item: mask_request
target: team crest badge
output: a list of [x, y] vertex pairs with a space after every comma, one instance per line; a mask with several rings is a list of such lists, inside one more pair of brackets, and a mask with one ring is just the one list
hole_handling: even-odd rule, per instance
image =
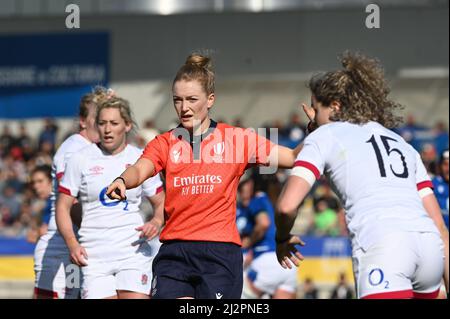
[[218, 143], [213, 147], [214, 155], [214, 161], [217, 162], [222, 162], [223, 158], [223, 154], [225, 150], [225, 143], [223, 142], [219, 143]]

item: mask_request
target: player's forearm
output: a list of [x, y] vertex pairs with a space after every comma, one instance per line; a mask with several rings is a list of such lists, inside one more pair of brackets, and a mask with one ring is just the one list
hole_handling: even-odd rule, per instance
[[283, 206], [277, 205], [277, 211], [275, 215], [276, 235], [276, 240], [281, 241], [286, 240], [289, 235], [294, 225], [297, 214], [296, 208], [295, 210], [284, 210]]
[[[268, 228], [268, 227], [261, 225], [256, 225], [254, 229], [249, 238], [249, 246], [252, 246], [262, 240]], [[244, 247], [247, 248], [249, 247]]]
[[275, 220], [277, 231], [277, 241], [288, 237], [293, 226], [298, 213], [298, 207], [309, 191], [311, 187], [306, 180], [297, 176], [290, 176], [280, 195], [277, 205]]
[[440, 232], [444, 245], [445, 265], [444, 272], [444, 281], [447, 293], [448, 295], [449, 291], [449, 232], [445, 225], [443, 227], [441, 226]]
[[131, 189], [136, 187], [140, 185], [149, 178], [154, 175], [155, 171], [155, 167], [152, 161], [145, 158], [141, 158], [133, 165], [127, 168], [120, 176], [123, 180], [127, 189]]
[[70, 211], [71, 219], [73, 224], [74, 224], [79, 228], [81, 227], [82, 213], [82, 204], [75, 201]]
[[445, 265], [444, 272], [444, 280], [447, 292], [449, 292], [449, 232], [444, 222], [439, 205], [434, 194], [429, 194], [422, 198], [422, 202], [426, 211], [433, 221], [439, 231], [442, 240], [444, 244]]
[[448, 294], [450, 293], [449, 288], [449, 246], [448, 239], [445, 245], [445, 263], [444, 280], [447, 293]]
[[151, 201], [154, 211], [154, 216], [152, 219], [160, 224], [160, 227], [164, 226], [164, 200], [165, 196], [164, 192], [162, 192], [157, 195], [153, 197], [156, 197]]
[[75, 234], [73, 230], [73, 225], [70, 213], [70, 208], [65, 207], [61, 207], [61, 205], [57, 205], [56, 210], [56, 222], [58, 230], [65, 241], [67, 246], [70, 247], [76, 243], [78, 243]]
[[136, 187], [137, 187], [143, 183], [145, 179], [144, 178], [140, 176], [139, 170], [133, 165], [126, 169], [120, 176], [124, 179], [125, 185], [127, 189], [132, 189]]

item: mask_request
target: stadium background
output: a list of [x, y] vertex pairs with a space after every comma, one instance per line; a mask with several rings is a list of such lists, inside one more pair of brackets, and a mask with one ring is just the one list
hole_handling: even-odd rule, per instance
[[[32, 252], [34, 246], [26, 241], [27, 232], [39, 219], [38, 203], [28, 188], [28, 173], [35, 164], [48, 162], [55, 148], [76, 126], [74, 120], [80, 96], [97, 84], [110, 86], [130, 101], [140, 129], [133, 141], [142, 145], [157, 131], [165, 131], [175, 124], [170, 91], [172, 78], [187, 55], [193, 50], [208, 49], [215, 57], [217, 75], [216, 103], [212, 111], [214, 119], [248, 127], [278, 127], [280, 132], [279, 143], [294, 146], [304, 137], [305, 117], [297, 106], [311, 98], [305, 84], [313, 72], [337, 68], [337, 55], [347, 49], [361, 51], [381, 59], [392, 86], [392, 97], [405, 106], [404, 114], [409, 123], [397, 130], [420, 151], [432, 174], [439, 152], [448, 147], [448, 53], [448, 2], [444, 0], [377, 1], [382, 13], [380, 29], [369, 29], [365, 26], [367, 1], [347, 0], [336, 1], [320, 0], [163, 0], [95, 0], [71, 1], [49, 0], [0, 0], [0, 297], [30, 298], [32, 292], [33, 274]], [[339, 207], [333, 207], [338, 226], [332, 231], [322, 232], [314, 227], [315, 211], [314, 203], [324, 196], [332, 202], [329, 187], [322, 182], [300, 208], [304, 220], [296, 222], [296, 231], [304, 236], [307, 243], [304, 252], [307, 258], [298, 272], [299, 297], [304, 297], [306, 280], [311, 279], [319, 289], [319, 297], [328, 298], [341, 273], [345, 273], [349, 284], [353, 284], [349, 246]], [[81, 29], [67, 29], [65, 7], [71, 3], [80, 5]], [[275, 199], [287, 172], [279, 172], [275, 177], [259, 180]], [[5, 211], [11, 203], [20, 205], [15, 215]], [[15, 188], [10, 201], [5, 200], [5, 188]], [[29, 138], [19, 138], [19, 125], [24, 126]]]

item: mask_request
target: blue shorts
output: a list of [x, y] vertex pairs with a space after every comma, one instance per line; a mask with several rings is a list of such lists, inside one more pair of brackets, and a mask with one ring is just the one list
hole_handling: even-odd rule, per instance
[[153, 271], [152, 298], [161, 299], [174, 299], [182, 297], [191, 297], [197, 299], [240, 299], [243, 285], [243, 264], [241, 247], [233, 243], [211, 242], [183, 241], [172, 241], [163, 243], [153, 262]]

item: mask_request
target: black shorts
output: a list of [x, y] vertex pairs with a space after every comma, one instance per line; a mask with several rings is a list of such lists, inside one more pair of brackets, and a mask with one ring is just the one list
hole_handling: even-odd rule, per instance
[[163, 244], [160, 249], [153, 262], [153, 271], [152, 298], [161, 299], [173, 299], [183, 297], [192, 297], [198, 299], [240, 299], [241, 297], [243, 282], [243, 258], [240, 246], [232, 243], [210, 242], [182, 241], [170, 241]]

